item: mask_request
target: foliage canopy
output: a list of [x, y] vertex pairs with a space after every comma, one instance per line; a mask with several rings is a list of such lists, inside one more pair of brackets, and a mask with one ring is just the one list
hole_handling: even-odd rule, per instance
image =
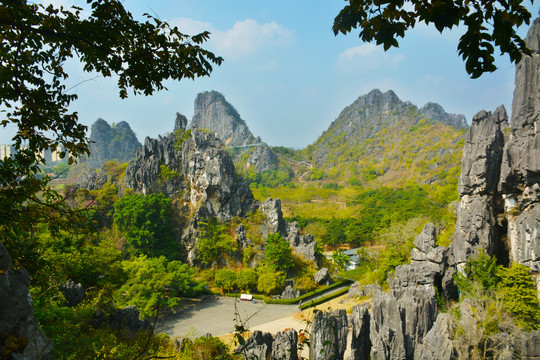
[[12, 156], [0, 161], [0, 225], [30, 224], [40, 220], [46, 222], [52, 219], [42, 212], [43, 207], [58, 207], [60, 198], [56, 192], [47, 186], [48, 178], [37, 179], [39, 164], [44, 162], [43, 151], [61, 149], [61, 156], [69, 158], [69, 163], [88, 152], [86, 133], [87, 127], [79, 123], [77, 113], [69, 111], [69, 105], [78, 98], [65, 86], [69, 75], [64, 67], [67, 60], [74, 58], [82, 62], [84, 72], [94, 72], [103, 77], [117, 77], [120, 98], [126, 98], [130, 89], [136, 94], [150, 95], [165, 88], [164, 81], [209, 76], [213, 64], [220, 65], [223, 59], [200, 47], [209, 37], [208, 31], [189, 37], [176, 28], [146, 13], [146, 21], [136, 21], [120, 0], [87, 0], [89, 11], [84, 11], [79, 7], [66, 8], [43, 5], [24, 0], [0, 2], [0, 60], [0, 97], [1, 111], [0, 123], [1, 127], [14, 126], [17, 131], [11, 142], [18, 152]]
[[523, 39], [515, 32], [521, 25], [530, 23], [531, 15], [521, 0], [513, 1], [498, 0], [480, 1], [472, 1], [454, 0], [450, 1], [396, 0], [381, 1], [377, 0], [348, 0], [349, 4], [345, 6], [335, 18], [333, 28], [334, 34], [342, 33], [346, 34], [359, 27], [360, 31], [359, 36], [363, 41], [369, 42], [374, 40], [378, 45], [382, 44], [385, 50], [399, 46], [398, 37], [404, 38], [406, 32], [420, 22], [434, 25], [437, 30], [441, 32], [463, 23], [466, 32], [461, 36], [457, 48], [464, 61], [467, 73], [473, 78], [477, 78], [486, 72], [492, 72], [496, 70], [494, 54], [495, 47], [499, 48], [502, 54], [508, 54], [512, 62], [519, 62], [523, 53], [530, 54]]

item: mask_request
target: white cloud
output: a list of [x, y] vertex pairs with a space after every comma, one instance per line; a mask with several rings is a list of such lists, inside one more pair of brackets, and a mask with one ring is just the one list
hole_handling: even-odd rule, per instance
[[385, 52], [382, 46], [378, 46], [373, 44], [368, 43], [360, 46], [349, 48], [339, 54], [336, 63], [337, 71], [348, 74], [353, 73], [366, 73], [381, 68], [397, 68], [400, 62], [404, 59], [404, 55], [396, 53]]
[[222, 53], [226, 56], [236, 58], [254, 54], [263, 50], [290, 45], [294, 37], [292, 32], [275, 22], [260, 24], [256, 21], [252, 19], [247, 19], [235, 23], [232, 29], [217, 32], [214, 37], [216, 50]]
[[293, 43], [294, 39], [294, 34], [289, 30], [274, 21], [262, 24], [252, 19], [246, 19], [235, 23], [232, 28], [224, 30], [214, 28], [211, 23], [185, 18], [178, 18], [171, 21], [170, 23], [177, 26], [181, 32], [192, 35], [205, 31], [212, 32], [208, 43], [209, 47], [219, 55], [228, 59], [235, 58], [241, 58], [281, 47], [286, 47]]

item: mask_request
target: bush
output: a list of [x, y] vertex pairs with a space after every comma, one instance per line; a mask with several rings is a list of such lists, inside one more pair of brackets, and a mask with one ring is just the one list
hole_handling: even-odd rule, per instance
[[513, 263], [511, 268], [506, 268], [500, 267], [497, 273], [501, 279], [498, 287], [501, 291], [503, 295], [503, 304], [506, 310], [513, 315], [515, 323], [522, 329], [528, 331], [540, 328], [540, 303], [538, 299], [536, 287], [530, 273], [530, 269], [517, 263]]
[[282, 291], [285, 284], [285, 279], [286, 277], [284, 273], [280, 271], [275, 271], [270, 268], [263, 268], [261, 273], [259, 275], [257, 289], [258, 291], [267, 295], [274, 295], [278, 294]]
[[236, 279], [237, 285], [240, 290], [244, 292], [251, 292], [257, 290], [258, 279], [257, 274], [255, 270], [250, 268], [245, 268], [247, 269], [243, 269], [236, 274]]
[[233, 291], [236, 286], [237, 281], [236, 280], [236, 276], [235, 272], [229, 269], [221, 269], [216, 272], [214, 282], [217, 287], [224, 291], [228, 292]]

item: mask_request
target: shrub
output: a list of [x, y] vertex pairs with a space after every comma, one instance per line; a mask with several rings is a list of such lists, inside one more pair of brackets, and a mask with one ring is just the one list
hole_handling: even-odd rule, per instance
[[240, 290], [245, 292], [249, 292], [253, 291], [257, 289], [258, 279], [257, 274], [255, 270], [250, 268], [245, 268], [247, 269], [243, 269], [236, 274], [236, 279], [237, 285]]
[[284, 286], [286, 277], [284, 273], [280, 271], [275, 271], [270, 268], [263, 268], [259, 274], [257, 290], [267, 295], [273, 295], [277, 294], [281, 292]]
[[214, 280], [215, 285], [224, 291], [229, 292], [233, 290], [236, 286], [236, 276], [235, 272], [229, 269], [221, 269], [216, 272]]

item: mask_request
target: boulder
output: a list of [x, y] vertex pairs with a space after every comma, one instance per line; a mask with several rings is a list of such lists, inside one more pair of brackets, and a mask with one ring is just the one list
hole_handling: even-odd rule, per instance
[[327, 285], [331, 284], [332, 280], [328, 268], [321, 268], [320, 270], [316, 272], [314, 276], [314, 280], [317, 284], [322, 285], [322, 284]]
[[41, 332], [40, 328], [35, 319], [33, 309], [32, 302], [29, 291], [30, 277], [27, 271], [23, 269], [15, 271], [12, 265], [11, 259], [6, 249], [0, 241], [0, 349], [2, 357], [22, 359], [49, 359], [53, 350], [53, 346], [52, 341]]
[[135, 305], [131, 305], [125, 307], [121, 309], [115, 309], [108, 319], [108, 321], [111, 327], [116, 330], [123, 330], [132, 333], [134, 333], [142, 329], [151, 329], [151, 325], [148, 319], [139, 320], [139, 316], [140, 312]]
[[332, 312], [317, 312], [314, 317], [311, 330], [310, 359], [317, 360], [331, 360], [329, 359], [343, 360], [345, 351], [347, 347], [348, 324], [346, 312], [343, 308]]

